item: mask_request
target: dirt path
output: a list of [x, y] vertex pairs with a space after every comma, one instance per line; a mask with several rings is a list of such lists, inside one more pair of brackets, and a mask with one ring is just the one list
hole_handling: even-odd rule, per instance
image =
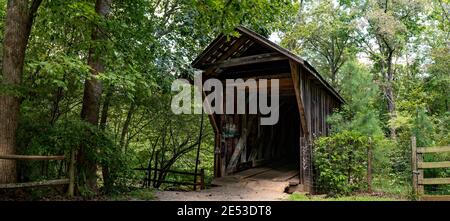
[[283, 192], [286, 186], [286, 182], [277, 182], [262, 180], [247, 180], [244, 182], [231, 183], [199, 191], [182, 192], [180, 191], [159, 191], [155, 192], [156, 199], [162, 201], [275, 201], [286, 200], [289, 195]]

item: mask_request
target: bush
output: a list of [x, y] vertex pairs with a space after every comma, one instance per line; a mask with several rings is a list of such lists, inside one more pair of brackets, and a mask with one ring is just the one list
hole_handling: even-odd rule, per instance
[[357, 132], [346, 130], [332, 135], [328, 137], [321, 137], [315, 141], [314, 152], [314, 162], [315, 170], [317, 174], [316, 179], [318, 191], [327, 193], [330, 195], [345, 195], [355, 191], [362, 190], [367, 184], [365, 177], [366, 177], [367, 165], [367, 149], [369, 145], [369, 139]]

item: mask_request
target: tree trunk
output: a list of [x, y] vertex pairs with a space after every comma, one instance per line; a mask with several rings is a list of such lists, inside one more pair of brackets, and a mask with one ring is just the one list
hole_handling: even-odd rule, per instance
[[[103, 132], [106, 128], [107, 120], [110, 104], [114, 89], [113, 85], [110, 85], [107, 90], [107, 91], [103, 105], [102, 110], [100, 122], [100, 128]], [[109, 165], [103, 163], [102, 168], [102, 174], [104, 185], [104, 191], [107, 193], [111, 192], [113, 185], [113, 181], [111, 177], [111, 174]]]
[[[387, 102], [387, 106], [389, 114], [390, 119], [392, 120], [396, 118], [396, 109], [395, 98], [392, 84], [393, 84], [394, 79], [393, 75], [394, 75], [392, 68], [392, 57], [393, 51], [391, 51], [387, 57], [386, 63], [387, 65], [385, 77], [386, 84], [384, 88]], [[390, 135], [392, 139], [396, 139], [396, 130], [395, 126], [391, 124], [389, 128], [390, 128]]]
[[55, 122], [56, 122], [60, 115], [60, 106], [59, 108], [60, 103], [63, 98], [64, 94], [63, 88], [59, 87], [56, 91], [53, 100], [50, 115], [50, 119], [49, 121], [52, 126]]
[[123, 126], [120, 139], [120, 143], [119, 143], [121, 148], [122, 148], [125, 153], [126, 151], [126, 147], [125, 138], [128, 132], [130, 123], [131, 123], [132, 117], [136, 109], [136, 105], [135, 102], [132, 102], [128, 111], [126, 119]]
[[[102, 92], [102, 83], [95, 77], [100, 73], [104, 72], [104, 68], [102, 60], [102, 49], [98, 46], [92, 46], [89, 51], [88, 64], [91, 68], [91, 78], [86, 80], [84, 90], [83, 102], [81, 114], [82, 119], [94, 125], [98, 124], [100, 105], [100, 99]], [[85, 173], [85, 177], [81, 180], [81, 185], [85, 185], [90, 190], [96, 192], [97, 190], [97, 178], [96, 174], [97, 168], [96, 162], [91, 161], [87, 159], [87, 153], [89, 152], [85, 147], [81, 147], [78, 156], [78, 165]], [[97, 0], [95, 7], [96, 13], [103, 17], [107, 17], [110, 12], [111, 0]], [[105, 37], [99, 28], [94, 28], [92, 35], [92, 40], [93, 42], [104, 40]]]
[[106, 128], [108, 113], [114, 89], [113, 85], [110, 85], [107, 90], [105, 97], [105, 99], [103, 105], [100, 122], [100, 126], [99, 124], [101, 130], [105, 130]]
[[[16, 0], [14, 1], [8, 1], [3, 47], [2, 70], [3, 76], [1, 84], [0, 105], [0, 154], [15, 154], [16, 150], [16, 133], [18, 125], [20, 109], [20, 98], [7, 89], [13, 89], [21, 84], [21, 80], [23, 69], [26, 49], [34, 17], [37, 10], [42, 0], [34, 0], [29, 8], [28, 0]], [[0, 183], [11, 183], [16, 182], [16, 162], [11, 160], [0, 160]]]

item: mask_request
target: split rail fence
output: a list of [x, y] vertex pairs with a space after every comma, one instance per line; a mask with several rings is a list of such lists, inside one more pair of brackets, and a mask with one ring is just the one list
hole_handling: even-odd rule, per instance
[[450, 146], [432, 147], [416, 147], [416, 138], [412, 136], [411, 140], [412, 152], [412, 174], [413, 189], [414, 193], [418, 195], [421, 200], [442, 201], [450, 201], [450, 195], [429, 195], [425, 194], [424, 185], [441, 185], [450, 184], [450, 178], [424, 178], [424, 169], [446, 168], [450, 168], [450, 161], [434, 162], [424, 162], [424, 154], [445, 153], [450, 151]]
[[[144, 179], [144, 187], [148, 187], [150, 186], [152, 182], [159, 182], [168, 184], [193, 186], [194, 191], [195, 190], [196, 190], [198, 186], [201, 189], [205, 189], [205, 174], [204, 169], [201, 169], [200, 172], [195, 173], [195, 172], [178, 171], [174, 170], [166, 170], [151, 168], [136, 168], [133, 170], [140, 171], [145, 171], [146, 175]], [[183, 176], [194, 177], [193, 181], [175, 181], [163, 179], [159, 179], [157, 178], [159, 173], [175, 174], [179, 176]]]
[[[76, 153], [72, 152], [70, 158], [68, 170], [68, 178], [50, 180], [36, 181], [32, 182], [14, 183], [0, 184], [0, 189], [26, 188], [31, 187], [49, 186], [56, 185], [68, 185], [67, 195], [71, 197], [74, 195], [75, 171], [75, 154]], [[65, 160], [65, 156], [42, 156], [20, 155], [0, 155], [0, 160], [16, 160], [27, 161], [31, 160], [36, 161]]]

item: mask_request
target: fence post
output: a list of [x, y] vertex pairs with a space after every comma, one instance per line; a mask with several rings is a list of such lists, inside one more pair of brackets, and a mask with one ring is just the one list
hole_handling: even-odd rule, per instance
[[412, 178], [412, 182], [413, 192], [414, 194], [418, 194], [418, 180], [417, 161], [417, 152], [416, 141], [416, 137], [412, 135], [411, 140], [412, 156], [411, 160]]
[[[424, 185], [420, 183], [423, 181], [424, 177], [423, 169], [419, 168], [418, 167], [417, 178], [417, 190], [419, 195], [423, 195], [424, 193]], [[417, 153], [417, 161], [416, 168], [418, 164], [423, 162], [423, 154], [421, 153]]]
[[68, 195], [68, 197], [73, 197], [74, 195], [75, 177], [75, 150], [72, 150], [70, 155], [69, 168], [68, 174], [69, 178]]
[[201, 181], [200, 185], [201, 183], [201, 189], [205, 189], [205, 173], [203, 167], [201, 170], [201, 176], [200, 183]]
[[368, 192], [371, 193], [372, 191], [372, 141], [370, 137], [369, 140], [369, 145], [367, 151], [368, 158], [367, 159], [367, 174]]

